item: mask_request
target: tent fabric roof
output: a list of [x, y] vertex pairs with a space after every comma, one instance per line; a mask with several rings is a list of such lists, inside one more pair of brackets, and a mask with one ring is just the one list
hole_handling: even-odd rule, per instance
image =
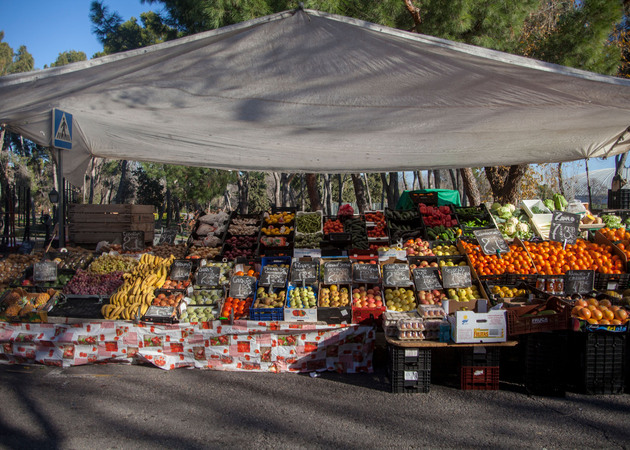
[[373, 172], [552, 162], [608, 156], [630, 150], [627, 132], [630, 121], [630, 81], [599, 75], [310, 10], [294, 10], [156, 45], [61, 67], [0, 78], [0, 124], [42, 145], [51, 146], [51, 109], [56, 107], [74, 115], [73, 149], [64, 154], [64, 172], [72, 183], [80, 185], [91, 156], [243, 170], [263, 170], [293, 172]]

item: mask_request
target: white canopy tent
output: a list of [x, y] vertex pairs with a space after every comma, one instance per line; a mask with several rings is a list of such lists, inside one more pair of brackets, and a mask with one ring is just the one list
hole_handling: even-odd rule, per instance
[[296, 172], [375, 172], [565, 161], [612, 155], [630, 150], [630, 80], [608, 77], [311, 10], [285, 12], [153, 46], [61, 67], [0, 78], [0, 124], [42, 145], [51, 146], [51, 109], [56, 107], [74, 115], [73, 149], [64, 153], [64, 172], [71, 182], [80, 185], [91, 156], [233, 169]]

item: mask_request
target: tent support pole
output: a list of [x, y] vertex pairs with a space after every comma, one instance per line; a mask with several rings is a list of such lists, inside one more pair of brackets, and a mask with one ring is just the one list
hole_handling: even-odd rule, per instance
[[587, 186], [589, 202], [589, 211], [593, 210], [592, 209], [592, 199], [591, 188], [589, 172], [588, 159], [587, 157], [585, 160], [586, 175], [587, 181]]

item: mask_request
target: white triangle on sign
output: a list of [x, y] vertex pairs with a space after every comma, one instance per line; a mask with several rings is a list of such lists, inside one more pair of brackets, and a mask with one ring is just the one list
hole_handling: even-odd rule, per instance
[[66, 114], [63, 114], [58, 128], [55, 135], [55, 139], [64, 141], [71, 142], [71, 138], [70, 131], [66, 118]]

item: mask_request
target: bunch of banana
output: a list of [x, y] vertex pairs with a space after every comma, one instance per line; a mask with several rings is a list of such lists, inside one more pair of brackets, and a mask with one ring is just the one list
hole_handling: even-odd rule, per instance
[[124, 275], [124, 282], [110, 299], [110, 303], [103, 306], [101, 312], [104, 318], [111, 320], [133, 320], [144, 315], [155, 297], [154, 291], [162, 286], [166, 280], [174, 257], [162, 258], [154, 255], [144, 254], [141, 258], [140, 263], [132, 272]]

